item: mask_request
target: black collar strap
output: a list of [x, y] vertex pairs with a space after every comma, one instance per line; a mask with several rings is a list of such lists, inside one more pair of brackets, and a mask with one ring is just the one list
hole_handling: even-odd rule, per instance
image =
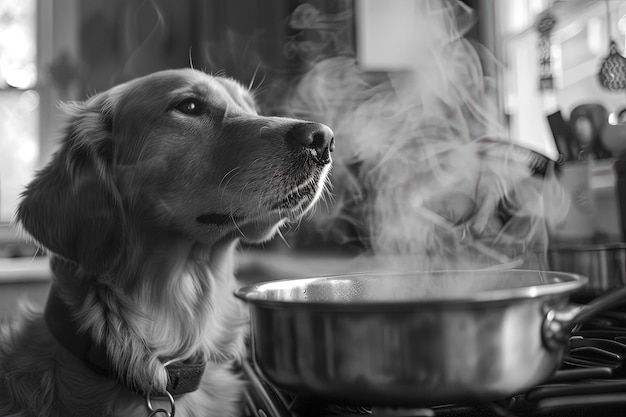
[[[130, 390], [142, 396], [150, 395], [154, 397], [166, 396], [166, 393], [153, 392], [147, 393], [139, 390], [130, 383], [114, 373], [108, 358], [105, 347], [94, 342], [87, 333], [79, 331], [79, 324], [74, 318], [67, 304], [62, 301], [54, 284], [52, 284], [48, 297], [44, 315], [49, 329], [59, 343], [77, 357], [91, 369], [98, 374], [113, 378], [119, 381]], [[197, 361], [174, 362], [167, 365], [168, 377], [167, 392], [173, 396], [177, 396], [198, 390], [205, 368], [206, 362], [201, 359]]]

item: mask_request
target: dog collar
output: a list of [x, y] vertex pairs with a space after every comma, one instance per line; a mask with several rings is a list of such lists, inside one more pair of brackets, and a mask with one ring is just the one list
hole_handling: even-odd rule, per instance
[[98, 374], [118, 380], [128, 389], [142, 396], [163, 397], [169, 397], [168, 393], [175, 397], [181, 395], [192, 392], [198, 389], [205, 369], [206, 363], [202, 358], [195, 361], [180, 361], [167, 364], [168, 382], [165, 393], [157, 392], [146, 392], [139, 390], [129, 381], [114, 372], [104, 346], [93, 341], [86, 332], [80, 330], [79, 325], [66, 303], [60, 297], [54, 283], [50, 288], [44, 312], [45, 320], [49, 329], [57, 341], [92, 370]]

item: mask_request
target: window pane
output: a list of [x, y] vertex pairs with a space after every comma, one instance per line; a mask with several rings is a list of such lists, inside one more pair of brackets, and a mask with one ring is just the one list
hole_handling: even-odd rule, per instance
[[36, 82], [36, 0], [0, 0], [0, 222], [10, 221], [14, 213], [19, 194], [27, 182], [31, 179], [33, 171], [37, 165], [39, 145], [39, 96], [33, 88]]
[[1, 0], [0, 5], [0, 88], [12, 87], [19, 88], [31, 88], [35, 85], [37, 72], [36, 67], [36, 0]]
[[11, 220], [19, 194], [25, 185], [31, 178], [38, 159], [38, 118], [39, 95], [33, 90], [0, 90], [0, 179], [1, 183], [0, 192], [0, 221], [5, 222]]

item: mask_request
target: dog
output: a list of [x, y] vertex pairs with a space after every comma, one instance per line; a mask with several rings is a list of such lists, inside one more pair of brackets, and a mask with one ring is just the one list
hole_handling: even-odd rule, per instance
[[236, 365], [246, 357], [247, 312], [234, 295], [235, 254], [239, 241], [262, 242], [271, 238], [283, 224], [300, 220], [327, 189], [334, 139], [332, 129], [322, 124], [289, 118], [259, 116], [252, 93], [234, 80], [189, 69], [166, 70], [132, 80], [80, 102], [66, 105], [69, 121], [58, 151], [25, 189], [17, 209], [17, 224], [48, 252], [54, 277], [44, 312], [29, 309], [0, 331], [0, 416], [171, 416], [236, 416], [241, 412], [240, 396], [245, 384]]

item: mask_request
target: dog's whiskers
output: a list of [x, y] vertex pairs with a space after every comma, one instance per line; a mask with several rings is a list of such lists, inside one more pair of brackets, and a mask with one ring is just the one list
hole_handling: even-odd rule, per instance
[[224, 69], [220, 69], [215, 72], [210, 73], [212, 74], [212, 75], [217, 77], [221, 77], [226, 75], [226, 71]]
[[[221, 188], [221, 194], [222, 192], [221, 198], [223, 198], [223, 196], [231, 181], [235, 178], [237, 174], [236, 171], [240, 170], [242, 168], [238, 166], [236, 166], [225, 174], [220, 181], [220, 182], [217, 187], [219, 191]], [[228, 178], [226, 184], [223, 184], [226, 178]], [[234, 173], [230, 178], [227, 177]]]
[[[256, 99], [257, 97], [266, 91], [267, 91], [267, 88], [263, 87], [258, 87], [256, 88], [250, 92], [253, 97], [254, 98]], [[263, 77], [262, 82], [264, 79]]]
[[191, 69], [194, 69], [194, 67], [192, 55], [192, 46], [190, 45], [188, 52], [189, 60], [189, 64]]
[[237, 219], [232, 215], [231, 214], [231, 218], [236, 229], [243, 238], [246, 239], [246, 235], [237, 223]]
[[283, 234], [280, 229], [278, 231], [277, 229], [277, 234], [282, 241], [283, 241], [285, 245], [288, 249], [292, 249], [291, 245], [289, 243], [285, 238]]
[[[253, 73], [252, 78], [248, 86], [248, 90], [252, 92], [252, 88], [256, 79], [257, 74], [260, 68], [262, 63], [260, 62], [259, 62], [256, 67]], [[264, 80], [266, 78], [264, 77], [259, 85], [260, 86]]]

